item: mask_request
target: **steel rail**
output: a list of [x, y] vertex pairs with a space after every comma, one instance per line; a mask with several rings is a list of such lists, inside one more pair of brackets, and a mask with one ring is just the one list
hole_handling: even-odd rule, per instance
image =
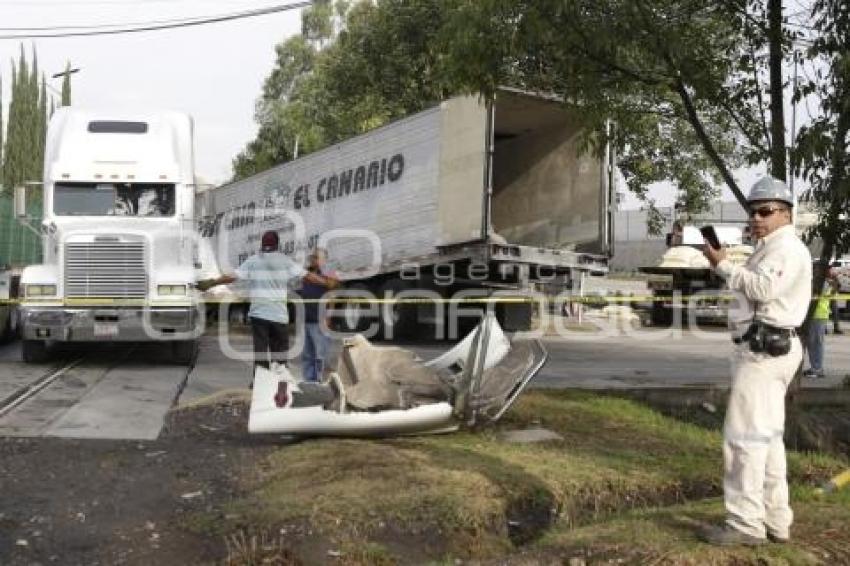
[[0, 419], [19, 406], [39, 393], [68, 371], [82, 362], [84, 358], [79, 358], [69, 362], [60, 368], [52, 370], [38, 378], [28, 384], [21, 387], [0, 402]]

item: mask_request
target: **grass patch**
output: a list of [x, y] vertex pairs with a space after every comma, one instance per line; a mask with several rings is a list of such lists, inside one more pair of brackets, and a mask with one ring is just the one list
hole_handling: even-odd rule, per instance
[[661, 508], [632, 511], [576, 529], [553, 528], [535, 546], [534, 552], [541, 556], [582, 556], [590, 547], [597, 560], [610, 557], [625, 558], [630, 563], [691, 565], [736, 564], [800, 565], [807, 564], [850, 564], [850, 541], [844, 533], [849, 513], [845, 504], [838, 497], [815, 501], [794, 501], [796, 519], [792, 542], [784, 545], [771, 544], [753, 549], [743, 548], [719, 548], [697, 541], [697, 532], [702, 525], [717, 521], [723, 514], [722, 500], [717, 499]]
[[[681, 515], [719, 520], [723, 515], [717, 502], [692, 503], [720, 496], [721, 460], [720, 434], [671, 419], [632, 401], [582, 392], [538, 391], [526, 393], [498, 428], [481, 432], [382, 440], [314, 440], [276, 450], [258, 480], [248, 487], [252, 496], [234, 503], [234, 512], [259, 529], [264, 525], [307, 524], [324, 538], [342, 545], [369, 542], [376, 560], [438, 558], [448, 556], [488, 558], [505, 557], [517, 548], [560, 550], [630, 541], [648, 556], [663, 558], [662, 550], [688, 561], [688, 552], [705, 553], [709, 548], [695, 543], [694, 535], [673, 519]], [[790, 454], [788, 471], [794, 486], [795, 507], [802, 502], [802, 517], [822, 518], [827, 507], [846, 524], [850, 511], [843, 501], [815, 498], [813, 488], [847, 466], [846, 462], [819, 455]], [[509, 444], [500, 439], [500, 430], [541, 425], [560, 434], [565, 439], [532, 445]], [[647, 525], [657, 533], [645, 539], [638, 531]]]

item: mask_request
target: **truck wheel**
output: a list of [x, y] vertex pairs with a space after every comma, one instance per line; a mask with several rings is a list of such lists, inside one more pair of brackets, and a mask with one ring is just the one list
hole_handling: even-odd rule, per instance
[[22, 345], [22, 360], [26, 363], [41, 363], [48, 360], [49, 354], [46, 341], [38, 340], [23, 340]]
[[348, 291], [353, 292], [351, 296], [344, 297], [345, 301], [340, 308], [342, 314], [337, 317], [336, 324], [337, 328], [343, 332], [358, 333], [366, 331], [370, 326], [373, 321], [369, 309], [368, 305], [356, 303], [355, 299], [363, 297], [364, 299], [373, 298], [371, 291], [367, 285], [363, 284], [355, 284], [347, 288]]
[[[380, 321], [382, 337], [386, 340], [415, 338], [419, 329], [418, 314], [418, 306], [413, 303], [388, 303], [381, 304], [381, 314]], [[386, 282], [382, 287], [379, 296], [383, 299], [393, 298], [400, 293], [410, 290], [413, 286], [411, 282], [398, 279], [393, 279]]]
[[653, 303], [650, 315], [652, 325], [655, 326], [668, 327], [672, 324], [673, 320], [672, 310], [664, 307], [661, 303]]
[[16, 309], [11, 312], [10, 318], [10, 334], [9, 339], [12, 340], [17, 339], [21, 337], [21, 332], [20, 311]]
[[531, 329], [533, 310], [533, 303], [498, 304], [496, 308], [496, 319], [503, 330], [511, 332], [518, 331], [525, 331]]
[[5, 320], [2, 321], [2, 325], [0, 325], [0, 342], [7, 342], [12, 340], [15, 336], [14, 323], [14, 318], [15, 314], [13, 310], [9, 310], [6, 314]]
[[185, 341], [176, 341], [171, 343], [172, 353], [172, 361], [177, 364], [192, 364], [193, 361], [197, 352], [198, 342], [195, 340], [187, 340]]

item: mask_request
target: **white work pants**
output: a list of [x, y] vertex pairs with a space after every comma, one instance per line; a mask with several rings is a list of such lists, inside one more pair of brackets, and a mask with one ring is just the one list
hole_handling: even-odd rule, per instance
[[724, 496], [727, 515], [727, 524], [751, 536], [765, 537], [766, 530], [777, 536], [788, 537], [793, 515], [789, 503], [784, 442], [785, 400], [786, 391], [802, 359], [802, 347], [798, 338], [793, 338], [790, 352], [786, 356], [772, 357], [764, 353], [752, 353], [746, 343], [735, 346], [731, 364], [732, 383], [724, 427]]

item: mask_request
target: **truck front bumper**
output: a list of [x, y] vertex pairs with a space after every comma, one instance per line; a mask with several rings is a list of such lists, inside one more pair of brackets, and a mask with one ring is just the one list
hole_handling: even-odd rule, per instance
[[33, 340], [78, 341], [122, 341], [131, 342], [187, 340], [196, 338], [203, 329], [203, 312], [193, 307], [172, 307], [120, 308], [24, 306], [21, 313], [22, 335], [24, 339]]

